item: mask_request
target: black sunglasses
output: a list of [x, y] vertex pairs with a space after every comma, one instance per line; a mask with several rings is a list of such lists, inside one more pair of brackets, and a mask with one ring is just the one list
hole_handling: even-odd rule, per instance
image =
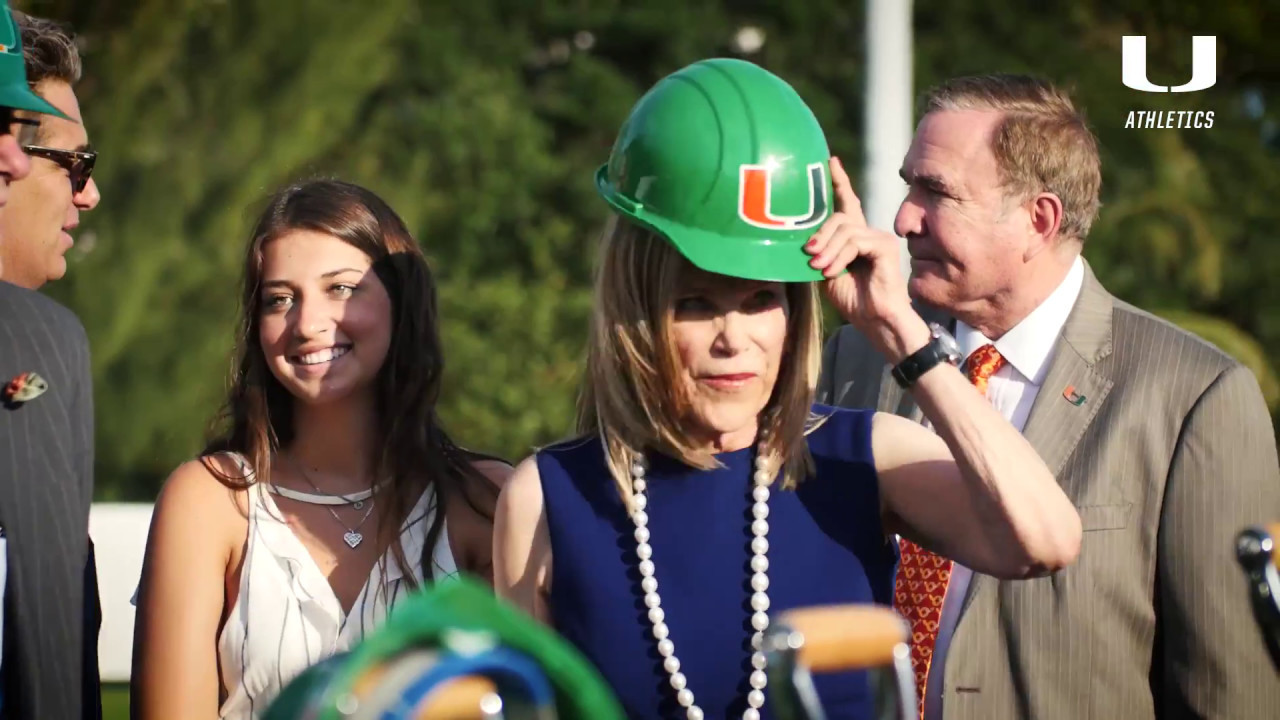
[[11, 134], [13, 130], [12, 126], [16, 124], [34, 128], [38, 128], [40, 124], [39, 119], [18, 116], [16, 109], [9, 107], [0, 107], [0, 136]]
[[96, 161], [97, 151], [78, 151], [27, 145], [23, 145], [22, 150], [30, 156], [49, 159], [68, 171], [74, 195], [78, 194], [84, 190], [89, 180]]

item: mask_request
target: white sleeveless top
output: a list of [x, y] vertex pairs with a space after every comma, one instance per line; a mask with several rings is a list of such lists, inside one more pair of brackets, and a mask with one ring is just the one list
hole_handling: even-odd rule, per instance
[[[217, 642], [220, 678], [228, 693], [218, 716], [224, 720], [257, 720], [287, 683], [313, 664], [352, 647], [385, 620], [389, 608], [411, 591], [390, 550], [375, 564], [363, 589], [346, 617], [328, 581], [295, 533], [285, 524], [270, 492], [259, 482], [249, 487], [248, 537], [236, 601]], [[420, 558], [426, 532], [435, 514], [434, 485], [426, 490], [405, 520], [400, 539], [406, 559]], [[457, 568], [449, 546], [447, 528], [443, 527], [431, 557], [435, 582], [457, 577]], [[415, 581], [422, 583], [421, 567], [412, 568]]]

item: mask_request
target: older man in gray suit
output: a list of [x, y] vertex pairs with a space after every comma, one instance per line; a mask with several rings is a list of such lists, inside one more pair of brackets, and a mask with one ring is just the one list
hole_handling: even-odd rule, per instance
[[1050, 85], [1028, 77], [999, 75], [956, 79], [932, 90], [901, 172], [910, 189], [894, 223], [911, 256], [910, 293], [932, 315], [937, 342], [894, 369], [848, 326], [827, 343], [819, 401], [921, 417], [897, 381], [938, 362], [963, 360], [971, 378], [1036, 448], [1080, 511], [1085, 534], [1078, 564], [1044, 579], [1004, 582], [971, 572], [904, 540], [894, 603], [912, 623], [914, 661], [925, 720], [1259, 718], [1280, 713], [1280, 685], [1253, 622], [1233, 553], [1234, 535], [1245, 526], [1280, 519], [1280, 472], [1272, 424], [1255, 378], [1249, 370], [1210, 344], [1107, 293], [1080, 254], [1099, 204], [1100, 171], [1096, 140], [1068, 97]]
[[[8, 201], [0, 204], [0, 349], [0, 563], [4, 603], [0, 623], [4, 654], [0, 658], [0, 718], [67, 720], [95, 719], [101, 717], [96, 643], [100, 619], [93, 556], [87, 525], [93, 490], [93, 405], [88, 342], [82, 325], [72, 312], [34, 290], [50, 276], [30, 269], [49, 267], [47, 247], [61, 242], [74, 211], [95, 206], [98, 192], [87, 176], [84, 130], [68, 80], [49, 80], [48, 68], [72, 66], [78, 77], [79, 60], [69, 36], [50, 23], [22, 16], [18, 26], [6, 3], [0, 2], [0, 104], [18, 111], [12, 119], [21, 126], [21, 150], [11, 134], [0, 135], [0, 181]], [[21, 173], [4, 164], [11, 148], [21, 159]]]

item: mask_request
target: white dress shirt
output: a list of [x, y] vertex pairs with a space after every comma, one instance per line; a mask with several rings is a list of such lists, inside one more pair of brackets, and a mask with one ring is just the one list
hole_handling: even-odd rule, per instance
[[[1077, 256], [1065, 278], [1049, 297], [1026, 317], [994, 343], [976, 330], [957, 320], [955, 337], [965, 358], [984, 344], [992, 343], [1007, 362], [988, 380], [987, 398], [998, 411], [1021, 432], [1046, 375], [1054, 346], [1077, 299], [1083, 282], [1083, 261]], [[953, 563], [951, 576], [944, 600], [939, 629], [925, 691], [924, 720], [941, 720], [944, 673], [950, 641], [958, 620], [972, 572], [958, 563]]]

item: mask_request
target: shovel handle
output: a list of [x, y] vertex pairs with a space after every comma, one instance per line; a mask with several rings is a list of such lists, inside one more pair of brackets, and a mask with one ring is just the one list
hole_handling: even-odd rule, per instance
[[787, 640], [794, 646], [797, 642], [797, 660], [803, 666], [816, 673], [837, 672], [886, 666], [893, 663], [896, 650], [909, 640], [909, 626], [899, 614], [889, 608], [865, 605], [832, 605], [795, 609], [782, 614], [778, 622], [793, 631]]

